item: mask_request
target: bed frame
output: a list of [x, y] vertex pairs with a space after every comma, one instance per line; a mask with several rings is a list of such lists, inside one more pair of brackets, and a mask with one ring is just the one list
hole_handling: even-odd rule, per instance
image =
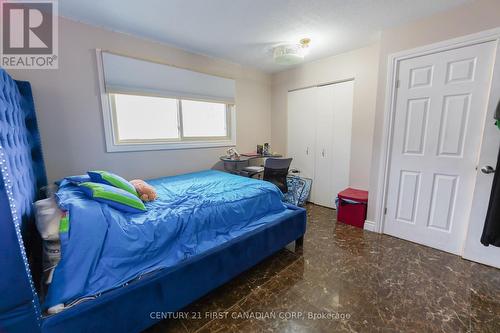
[[41, 242], [35, 227], [32, 203], [40, 197], [40, 188], [47, 184], [44, 165], [31, 88], [28, 82], [14, 81], [4, 70], [0, 69], [0, 261], [2, 269], [0, 276], [0, 332], [107, 332], [111, 331], [126, 332], [138, 332], [158, 322], [155, 312], [176, 312], [264, 259], [294, 241], [301, 244], [306, 227], [306, 213], [304, 209], [290, 205], [286, 206], [292, 213], [290, 217], [278, 219], [262, 228], [257, 229], [189, 259], [173, 267], [157, 271], [141, 277], [126, 285], [104, 293], [92, 300], [84, 301], [53, 316], [42, 316], [38, 296], [41, 272]]

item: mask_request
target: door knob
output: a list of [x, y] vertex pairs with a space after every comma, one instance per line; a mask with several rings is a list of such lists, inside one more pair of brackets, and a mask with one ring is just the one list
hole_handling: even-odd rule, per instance
[[487, 166], [483, 166], [481, 169], [481, 172], [485, 174], [490, 174], [495, 172], [495, 169], [492, 167], [488, 165]]

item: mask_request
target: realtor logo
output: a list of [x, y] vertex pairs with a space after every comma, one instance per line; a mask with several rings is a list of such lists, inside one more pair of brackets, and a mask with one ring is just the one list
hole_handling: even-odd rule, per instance
[[41, 1], [32, 1], [28, 0], [22, 1], [7, 0], [1, 3], [2, 32], [1, 33], [1, 66], [5, 68], [28, 69], [58, 69], [58, 38], [57, 2], [49, 0]]

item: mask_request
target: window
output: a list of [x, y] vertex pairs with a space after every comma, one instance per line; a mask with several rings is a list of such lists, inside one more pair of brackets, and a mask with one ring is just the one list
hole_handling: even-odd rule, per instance
[[196, 148], [223, 147], [234, 146], [236, 142], [235, 93], [235, 79], [207, 74], [156, 62], [116, 54], [98, 49], [96, 53], [106, 146], [107, 152]]
[[227, 108], [226, 104], [209, 102], [185, 100], [181, 100], [181, 108], [183, 135], [186, 137], [227, 137]]
[[114, 141], [116, 145], [137, 144], [167, 144], [187, 142], [191, 144], [202, 141], [206, 143], [211, 142], [226, 141], [230, 139], [229, 127], [230, 113], [232, 105], [224, 103], [141, 95], [118, 93], [109, 93], [114, 127]]
[[139, 140], [166, 140], [177, 139], [180, 137], [178, 123], [178, 104], [176, 99], [120, 94], [112, 94], [112, 100], [114, 113], [116, 122], [117, 138], [119, 142]]

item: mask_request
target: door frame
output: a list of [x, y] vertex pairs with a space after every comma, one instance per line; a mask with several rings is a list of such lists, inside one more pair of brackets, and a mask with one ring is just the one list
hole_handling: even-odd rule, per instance
[[[376, 195], [376, 203], [375, 212], [376, 220], [375, 231], [379, 233], [383, 233], [385, 221], [385, 210], [387, 197], [391, 158], [391, 149], [393, 142], [393, 124], [396, 110], [397, 82], [399, 63], [404, 60], [432, 54], [487, 42], [496, 42], [496, 48], [494, 61], [492, 71], [492, 82], [487, 103], [487, 111], [483, 120], [483, 132], [487, 114], [490, 108], [496, 108], [496, 104], [492, 99], [492, 88], [495, 80], [500, 80], [500, 64], [498, 60], [500, 59], [500, 27], [492, 29], [423, 46], [390, 54], [388, 57], [387, 69], [386, 90], [382, 137], [382, 146], [380, 166], [378, 179], [383, 181], [379, 185]], [[463, 243], [465, 239], [470, 220], [470, 216], [464, 228], [461, 253], [463, 253]], [[481, 140], [481, 147], [484, 141]]]

